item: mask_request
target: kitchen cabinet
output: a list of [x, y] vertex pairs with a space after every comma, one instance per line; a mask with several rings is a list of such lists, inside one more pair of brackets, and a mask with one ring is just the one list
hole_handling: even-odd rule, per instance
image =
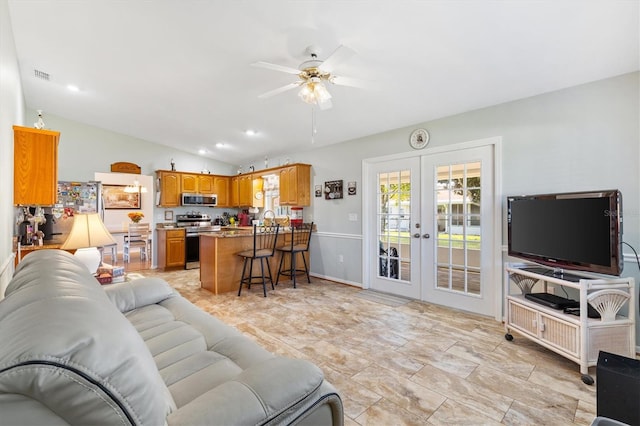
[[14, 134], [14, 205], [52, 205], [56, 203], [57, 198], [58, 156], [59, 132], [18, 126], [13, 126]]
[[192, 174], [188, 174], [180, 173], [181, 187], [181, 192], [186, 193], [198, 193], [198, 176]]
[[214, 176], [209, 174], [201, 174], [197, 176], [198, 178], [197, 192], [204, 194], [215, 194], [214, 185]]
[[181, 205], [181, 175], [179, 172], [167, 171], [157, 171], [156, 173], [159, 180], [160, 199], [157, 206], [166, 207], [177, 207]]
[[302, 164], [293, 164], [295, 165], [286, 166], [280, 169], [279, 176], [279, 183], [280, 205], [295, 206], [306, 206], [310, 205], [311, 196], [310, 165]]
[[252, 206], [253, 194], [253, 190], [252, 186], [253, 176], [251, 175], [240, 175], [238, 187], [239, 187], [239, 207], [248, 207]]
[[207, 174], [195, 174], [181, 173], [181, 192], [186, 193], [209, 194], [214, 193], [214, 176]]
[[172, 229], [160, 228], [156, 230], [157, 234], [157, 252], [158, 250], [157, 258], [158, 268], [162, 270], [173, 268], [185, 268], [186, 242], [186, 238], [185, 229]]
[[213, 181], [213, 193], [217, 194], [218, 200], [217, 198], [218, 207], [230, 207], [230, 197], [229, 190], [230, 182], [231, 178], [224, 176], [214, 176]]
[[263, 192], [263, 179], [257, 174], [246, 175], [239, 175], [231, 178], [230, 191], [231, 195], [230, 200], [230, 207], [264, 207]]
[[239, 192], [239, 176], [234, 176], [230, 178], [229, 201], [229, 207], [237, 207], [240, 205]]

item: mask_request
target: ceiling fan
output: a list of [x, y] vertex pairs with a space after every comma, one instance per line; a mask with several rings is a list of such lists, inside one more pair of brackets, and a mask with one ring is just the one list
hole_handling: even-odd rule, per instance
[[325, 61], [318, 59], [319, 48], [310, 45], [305, 51], [311, 58], [300, 64], [298, 69], [261, 61], [250, 64], [254, 66], [284, 72], [298, 76], [300, 80], [259, 95], [258, 98], [267, 98], [298, 87], [302, 88], [297, 95], [305, 102], [318, 105], [321, 110], [332, 108], [331, 95], [324, 84], [327, 82], [337, 85], [357, 87], [362, 87], [362, 83], [355, 79], [334, 75], [333, 70], [335, 66], [353, 56], [355, 52], [346, 46], [340, 45]]

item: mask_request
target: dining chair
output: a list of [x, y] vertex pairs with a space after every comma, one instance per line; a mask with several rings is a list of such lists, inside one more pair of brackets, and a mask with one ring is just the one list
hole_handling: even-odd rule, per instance
[[117, 264], [117, 243], [113, 243], [115, 244], [112, 244], [100, 247], [99, 248], [101, 256], [101, 264], [104, 263], [104, 258], [105, 254], [109, 253], [111, 258], [111, 264]]
[[[309, 252], [310, 240], [314, 223], [305, 223], [295, 226], [291, 225], [290, 238], [290, 242], [276, 249], [281, 253], [276, 284], [278, 284], [280, 276], [283, 275], [290, 277], [293, 282], [293, 287], [296, 288], [296, 275], [305, 274], [309, 283], [311, 283], [309, 274], [309, 270], [305, 254]], [[297, 268], [296, 261], [299, 253], [302, 258], [305, 269]], [[282, 269], [287, 255], [289, 258], [289, 267]]]
[[[269, 259], [274, 256], [280, 225], [279, 224], [272, 226], [263, 226], [253, 225], [253, 246], [251, 249], [236, 253], [244, 259], [241, 279], [238, 294], [240, 297], [243, 285], [246, 284], [249, 290], [252, 284], [262, 282], [264, 297], [267, 297], [266, 284], [270, 281], [272, 289], [275, 289], [272, 276]], [[253, 275], [253, 267], [256, 260], [260, 260], [261, 275]], [[268, 276], [265, 276], [265, 262], [267, 267]], [[247, 265], [248, 267], [248, 275], [247, 272]]]
[[130, 262], [131, 249], [136, 249], [137, 247], [140, 251], [140, 260], [146, 260], [149, 250], [150, 223], [130, 223], [128, 226], [128, 230], [127, 235], [124, 236], [123, 253], [123, 258], [125, 262]]

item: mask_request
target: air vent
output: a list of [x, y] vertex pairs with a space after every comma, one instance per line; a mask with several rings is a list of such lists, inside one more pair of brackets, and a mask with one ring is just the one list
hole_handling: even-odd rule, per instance
[[35, 77], [43, 80], [48, 81], [50, 80], [50, 76], [49, 74], [39, 70], [35, 69], [34, 68], [34, 73]]

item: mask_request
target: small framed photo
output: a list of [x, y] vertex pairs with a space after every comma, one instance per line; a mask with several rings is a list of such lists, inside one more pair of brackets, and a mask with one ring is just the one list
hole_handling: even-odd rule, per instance
[[315, 197], [321, 197], [322, 195], [322, 185], [315, 185]]
[[171, 210], [165, 210], [164, 215], [164, 220], [167, 221], [173, 221], [174, 217], [173, 211]]
[[357, 189], [356, 191], [357, 186], [355, 185], [357, 185], [355, 181], [351, 181], [353, 182], [348, 182], [347, 189], [348, 196], [349, 195], [356, 195]]
[[103, 192], [103, 201], [105, 209], [141, 209], [141, 196], [140, 192], [125, 192], [126, 185], [110, 185], [104, 184], [102, 188]]

